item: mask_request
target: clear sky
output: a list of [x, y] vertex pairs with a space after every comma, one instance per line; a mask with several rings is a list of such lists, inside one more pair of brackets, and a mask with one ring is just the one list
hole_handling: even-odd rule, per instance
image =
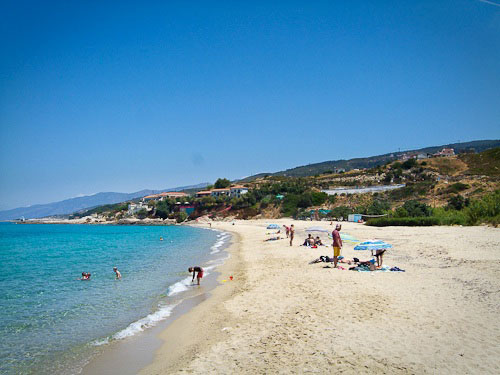
[[320, 161], [365, 156], [460, 141], [500, 138], [500, 1], [473, 0], [429, 1], [228, 1], [98, 1], [18, 1], [3, 1], [0, 16], [0, 209], [47, 202], [103, 191], [131, 192], [147, 188], [157, 189], [214, 180], [219, 176], [233, 179], [261, 172], [269, 172]]

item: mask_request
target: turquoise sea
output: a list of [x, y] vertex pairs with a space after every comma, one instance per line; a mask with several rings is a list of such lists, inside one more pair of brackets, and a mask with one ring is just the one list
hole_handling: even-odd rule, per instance
[[[98, 348], [114, 340], [120, 340], [144, 330], [170, 315], [173, 308], [182, 298], [183, 293], [191, 288], [187, 267], [194, 265], [206, 266], [208, 273], [224, 253], [220, 251], [228, 239], [228, 234], [211, 230], [179, 226], [50, 225], [0, 223], [0, 374], [64, 374], [77, 373]], [[117, 266], [122, 275], [122, 280], [116, 280], [112, 267]], [[83, 272], [91, 272], [90, 281], [78, 280]]]

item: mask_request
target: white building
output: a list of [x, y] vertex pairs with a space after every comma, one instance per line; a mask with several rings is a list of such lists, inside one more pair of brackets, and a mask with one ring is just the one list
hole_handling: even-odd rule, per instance
[[148, 212], [150, 209], [150, 207], [142, 202], [137, 203], [133, 203], [133, 202], [128, 205], [128, 209], [127, 213], [130, 215], [132, 215], [143, 209], [146, 209]]
[[230, 195], [231, 190], [228, 188], [219, 188], [215, 189], [212, 189], [211, 191], [211, 195], [214, 197], [222, 196], [226, 196]]
[[443, 148], [442, 150], [434, 154], [433, 156], [438, 157], [443, 157], [454, 156], [455, 154], [454, 149], [452, 148]]
[[235, 185], [237, 186], [232, 186], [230, 189], [230, 196], [233, 197], [240, 197], [244, 194], [248, 193], [248, 188], [245, 187], [240, 185]]

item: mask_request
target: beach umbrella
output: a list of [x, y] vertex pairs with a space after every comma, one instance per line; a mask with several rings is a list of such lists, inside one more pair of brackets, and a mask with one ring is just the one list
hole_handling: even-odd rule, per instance
[[[340, 236], [343, 242], [344, 241], [354, 243], [358, 243], [361, 241], [359, 240], [353, 236], [349, 234], [345, 233], [341, 233]], [[329, 232], [329, 238], [333, 238], [331, 234]]]
[[370, 251], [382, 250], [392, 248], [392, 245], [389, 244], [383, 241], [378, 240], [376, 241], [366, 241], [361, 243], [354, 247], [354, 250], [362, 251], [365, 250], [372, 250]]
[[343, 241], [351, 242], [353, 243], [357, 243], [361, 241], [357, 239], [353, 236], [346, 233], [341, 233], [340, 236]]
[[322, 228], [317, 226], [312, 226], [314, 227], [310, 227], [306, 229], [306, 232], [320, 232], [329, 233], [329, 230], [325, 229]]
[[277, 224], [269, 224], [267, 227], [267, 229], [280, 229], [280, 226]]

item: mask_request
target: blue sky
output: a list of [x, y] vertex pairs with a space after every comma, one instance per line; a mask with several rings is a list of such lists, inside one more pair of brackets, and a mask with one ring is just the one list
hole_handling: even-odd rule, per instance
[[103, 191], [133, 192], [144, 188], [157, 189], [214, 180], [218, 177], [235, 178], [327, 160], [365, 156], [460, 141], [500, 138], [500, 10], [499, 1], [462, 0], [444, 1], [345, 1], [270, 1], [256, 2], [219, 1], [63, 2], [4, 2], [0, 18], [1, 43], [0, 74], [0, 209], [47, 202]]

